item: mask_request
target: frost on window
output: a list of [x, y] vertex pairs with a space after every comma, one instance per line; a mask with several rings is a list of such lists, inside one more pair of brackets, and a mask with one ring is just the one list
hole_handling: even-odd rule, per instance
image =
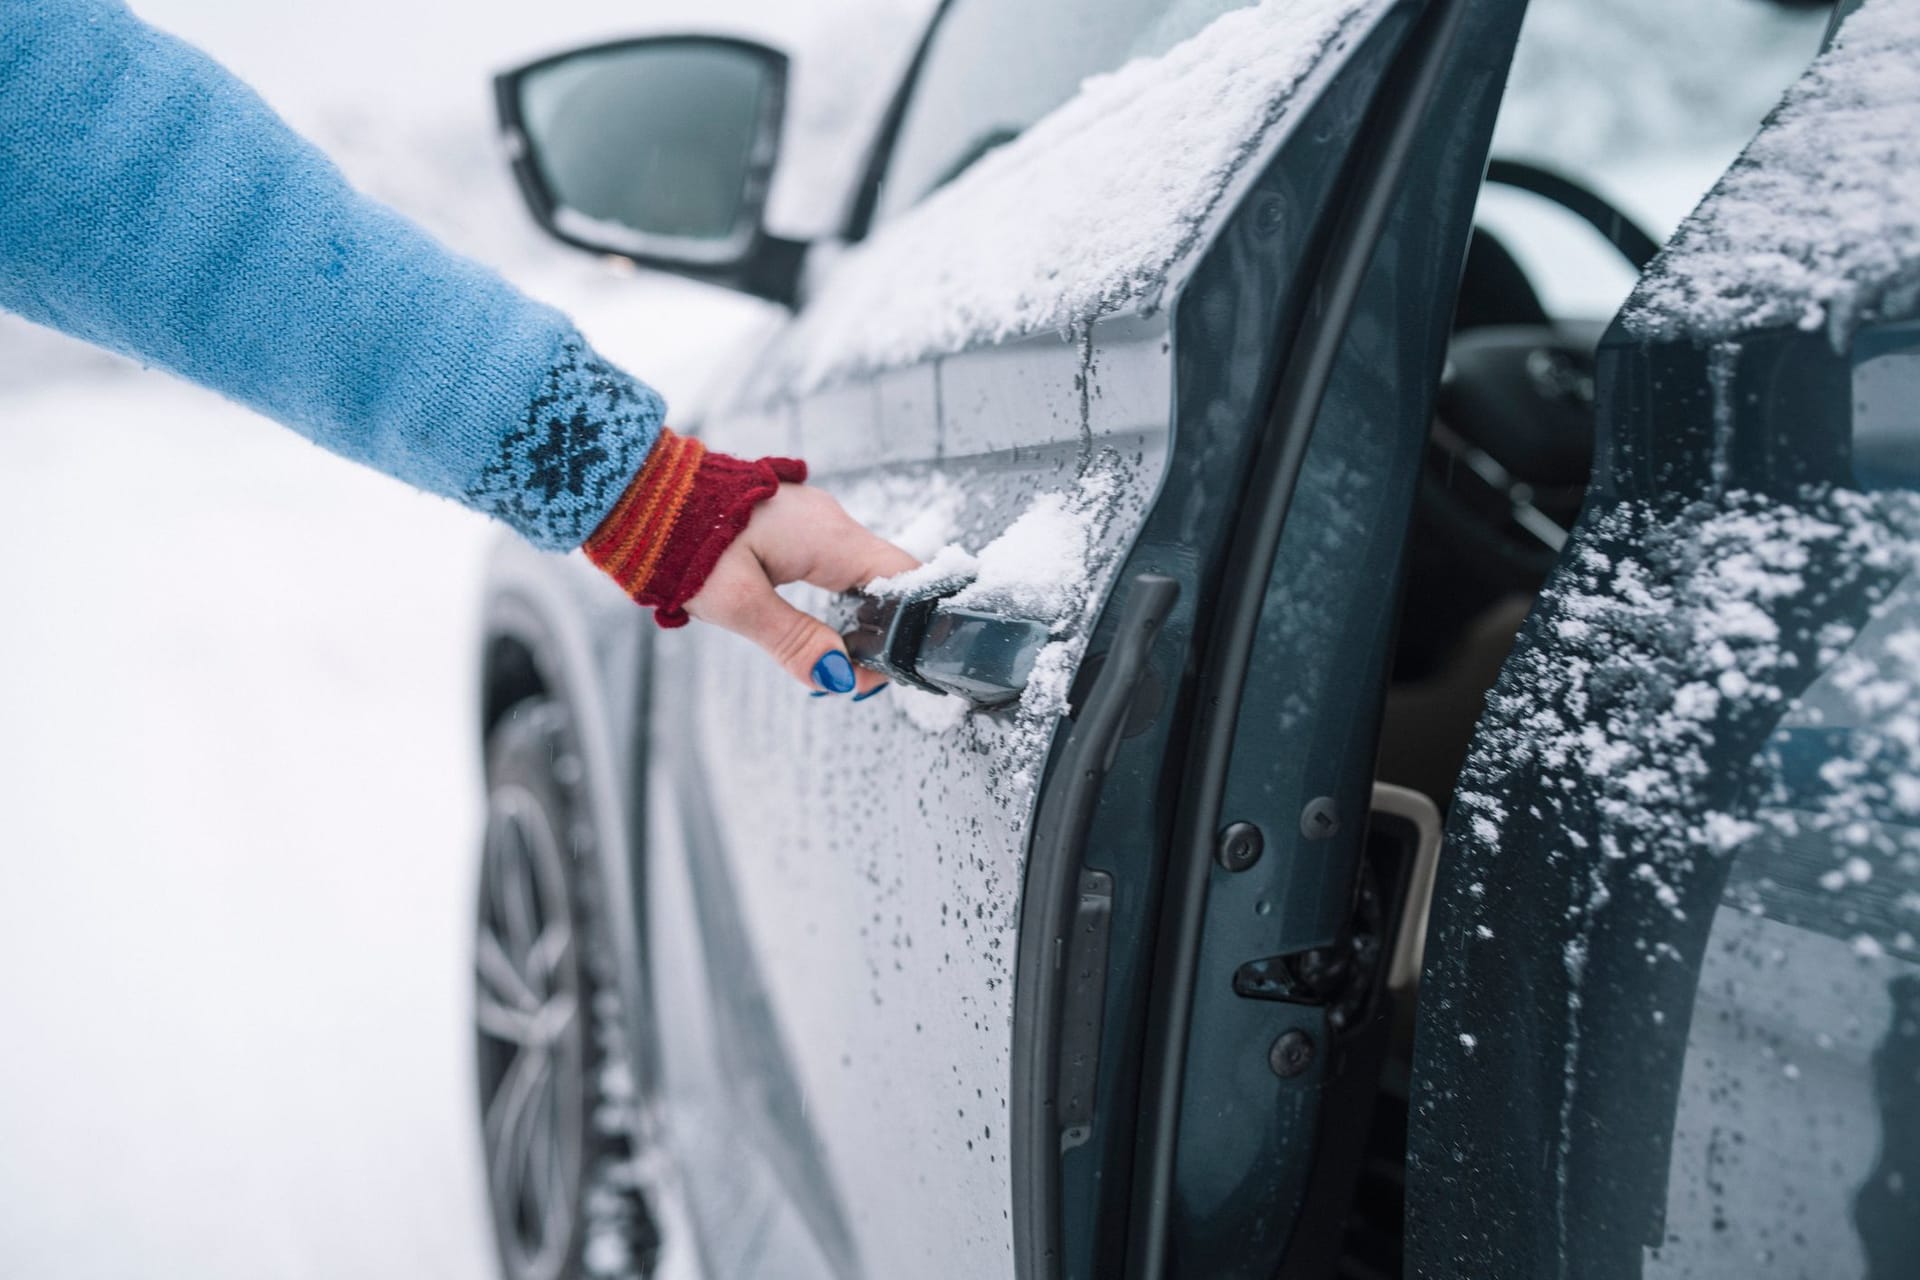
[[[1795, 824], [1768, 807], [1785, 793], [1758, 780], [1784, 766], [1772, 728], [1826, 713], [1797, 695], [1818, 677], [1824, 701], [1837, 683], [1866, 700], [1887, 698], [1891, 686], [1865, 672], [1880, 668], [1847, 648], [1857, 633], [1846, 603], [1866, 622], [1912, 565], [1906, 539], [1920, 528], [1920, 504], [1909, 494], [1828, 489], [1791, 504], [1737, 492], [1661, 514], [1638, 502], [1619, 505], [1598, 518], [1542, 599], [1528, 643], [1518, 650], [1492, 694], [1477, 754], [1463, 776], [1459, 804], [1481, 820], [1469, 829], [1496, 837], [1505, 821], [1504, 784], [1520, 769], [1580, 779], [1578, 803], [1591, 805], [1590, 835], [1606, 862], [1631, 862], [1635, 878], [1657, 893], [1705, 854], [1725, 854], [1764, 827], [1783, 831]], [[1825, 798], [1817, 822], [1829, 826], [1850, 819], [1867, 799], [1920, 781], [1920, 754], [1903, 759], [1910, 780], [1829, 769], [1825, 781], [1842, 783]], [[1920, 720], [1903, 717], [1862, 751], [1920, 750]], [[1759, 753], [1770, 768], [1728, 769], [1730, 755]]]
[[1449, 856], [1481, 891], [1454, 898], [1432, 995], [1502, 980], [1526, 982], [1527, 1028], [1462, 1024], [1480, 1046], [1455, 1072], [1525, 1084], [1506, 1150], [1538, 1143], [1556, 1211], [1542, 1250], [1562, 1258], [1584, 1251], [1642, 1275], [1866, 1274], [1875, 1240], [1860, 1214], [1911, 1214], [1912, 1149], [1896, 1098], [1914, 1101], [1914, 1081], [1887, 1086], [1884, 1063], [1920, 1052], [1911, 977], [1920, 954], [1920, 762], [1920, 585], [1913, 578], [1920, 497], [1819, 487], [1780, 499], [1731, 490], [1659, 506], [1632, 500], [1591, 514], [1494, 690], [1459, 790]]

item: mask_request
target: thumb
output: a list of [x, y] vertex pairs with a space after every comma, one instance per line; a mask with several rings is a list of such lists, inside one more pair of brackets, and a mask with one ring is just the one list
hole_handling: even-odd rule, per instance
[[691, 615], [739, 634], [762, 648], [792, 677], [817, 693], [853, 693], [858, 685], [877, 686], [884, 679], [869, 671], [855, 672], [839, 634], [819, 620], [794, 607], [776, 593], [764, 570], [751, 555], [734, 556], [737, 546], [724, 553], [704, 587], [686, 606]]
[[802, 575], [804, 580], [813, 585], [840, 592], [862, 590], [872, 581], [903, 573], [918, 567], [920, 563], [915, 557], [843, 516], [845, 526], [840, 537], [833, 539]]

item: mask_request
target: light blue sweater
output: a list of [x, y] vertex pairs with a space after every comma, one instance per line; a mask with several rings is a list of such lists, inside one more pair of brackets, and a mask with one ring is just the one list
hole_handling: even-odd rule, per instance
[[596, 357], [562, 314], [528, 299], [487, 269], [450, 251], [395, 213], [354, 191], [326, 158], [286, 126], [254, 93], [202, 53], [138, 21], [119, 0], [0, 0], [0, 306], [198, 382], [291, 426], [331, 450], [503, 519], [541, 547], [577, 547], [613, 506], [656, 438], [665, 408], [657, 393]]

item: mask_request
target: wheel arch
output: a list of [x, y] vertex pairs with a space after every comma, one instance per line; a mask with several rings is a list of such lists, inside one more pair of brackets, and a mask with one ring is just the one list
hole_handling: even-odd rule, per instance
[[642, 843], [646, 676], [651, 633], [644, 613], [580, 558], [548, 555], [514, 539], [498, 545], [489, 562], [483, 605], [479, 690], [482, 755], [495, 729], [519, 703], [542, 696], [560, 702], [568, 712], [582, 760], [586, 801], [594, 836], [593, 852], [608, 902], [606, 933], [613, 950], [624, 1028], [642, 1092], [654, 1076], [644, 942]]
[[553, 694], [536, 658], [534, 646], [523, 635], [489, 629], [484, 641], [481, 665], [481, 708], [480, 733], [483, 752], [490, 752], [495, 731], [513, 708], [521, 703]]

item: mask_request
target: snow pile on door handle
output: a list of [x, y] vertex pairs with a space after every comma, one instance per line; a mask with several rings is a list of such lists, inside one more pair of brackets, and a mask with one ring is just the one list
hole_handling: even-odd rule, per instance
[[1156, 301], [1175, 264], [1195, 246], [1242, 165], [1288, 120], [1312, 72], [1361, 29], [1360, 18], [1385, 7], [1377, 0], [1267, 0], [1222, 16], [1182, 45], [1086, 81], [1077, 95], [836, 262], [823, 287], [768, 356], [768, 374], [783, 391], [808, 391], [852, 372], [887, 368], [1013, 336], [1071, 328], [1103, 315]]
[[902, 688], [893, 702], [919, 729], [940, 734], [978, 720], [977, 732], [1006, 738], [1000, 745], [1023, 778], [1035, 763], [1055, 717], [1066, 709], [1068, 688], [1085, 642], [1085, 633], [1113, 552], [1106, 537], [1118, 508], [1134, 488], [1118, 455], [1106, 450], [1092, 459], [1070, 487], [1037, 493], [1002, 532], [972, 552], [955, 540], [959, 495], [950, 481], [938, 476], [907, 483], [881, 484], [847, 494], [847, 510], [925, 561], [919, 568], [868, 583], [867, 595], [907, 595], [962, 580], [966, 584], [948, 598], [949, 605], [1044, 622], [1056, 638], [1041, 650], [1010, 723], [996, 725], [992, 718], [970, 717], [964, 699]]
[[987, 610], [1059, 625], [1076, 613], [1084, 598], [1096, 512], [1113, 497], [1111, 472], [1096, 472], [1075, 489], [1041, 493], [1005, 530], [975, 554], [952, 542], [938, 548], [920, 568], [869, 583], [868, 595], [905, 595], [964, 578], [968, 584], [948, 598], [952, 606]]
[[1622, 314], [1631, 329], [1652, 336], [1722, 336], [1741, 330], [1787, 325], [1810, 330], [1826, 324], [1838, 348], [1861, 322], [1911, 308], [1920, 298], [1920, 7], [1908, 0], [1869, 0], [1843, 24], [1833, 44], [1791, 88], [1742, 156], [1683, 225], [1650, 268]]

